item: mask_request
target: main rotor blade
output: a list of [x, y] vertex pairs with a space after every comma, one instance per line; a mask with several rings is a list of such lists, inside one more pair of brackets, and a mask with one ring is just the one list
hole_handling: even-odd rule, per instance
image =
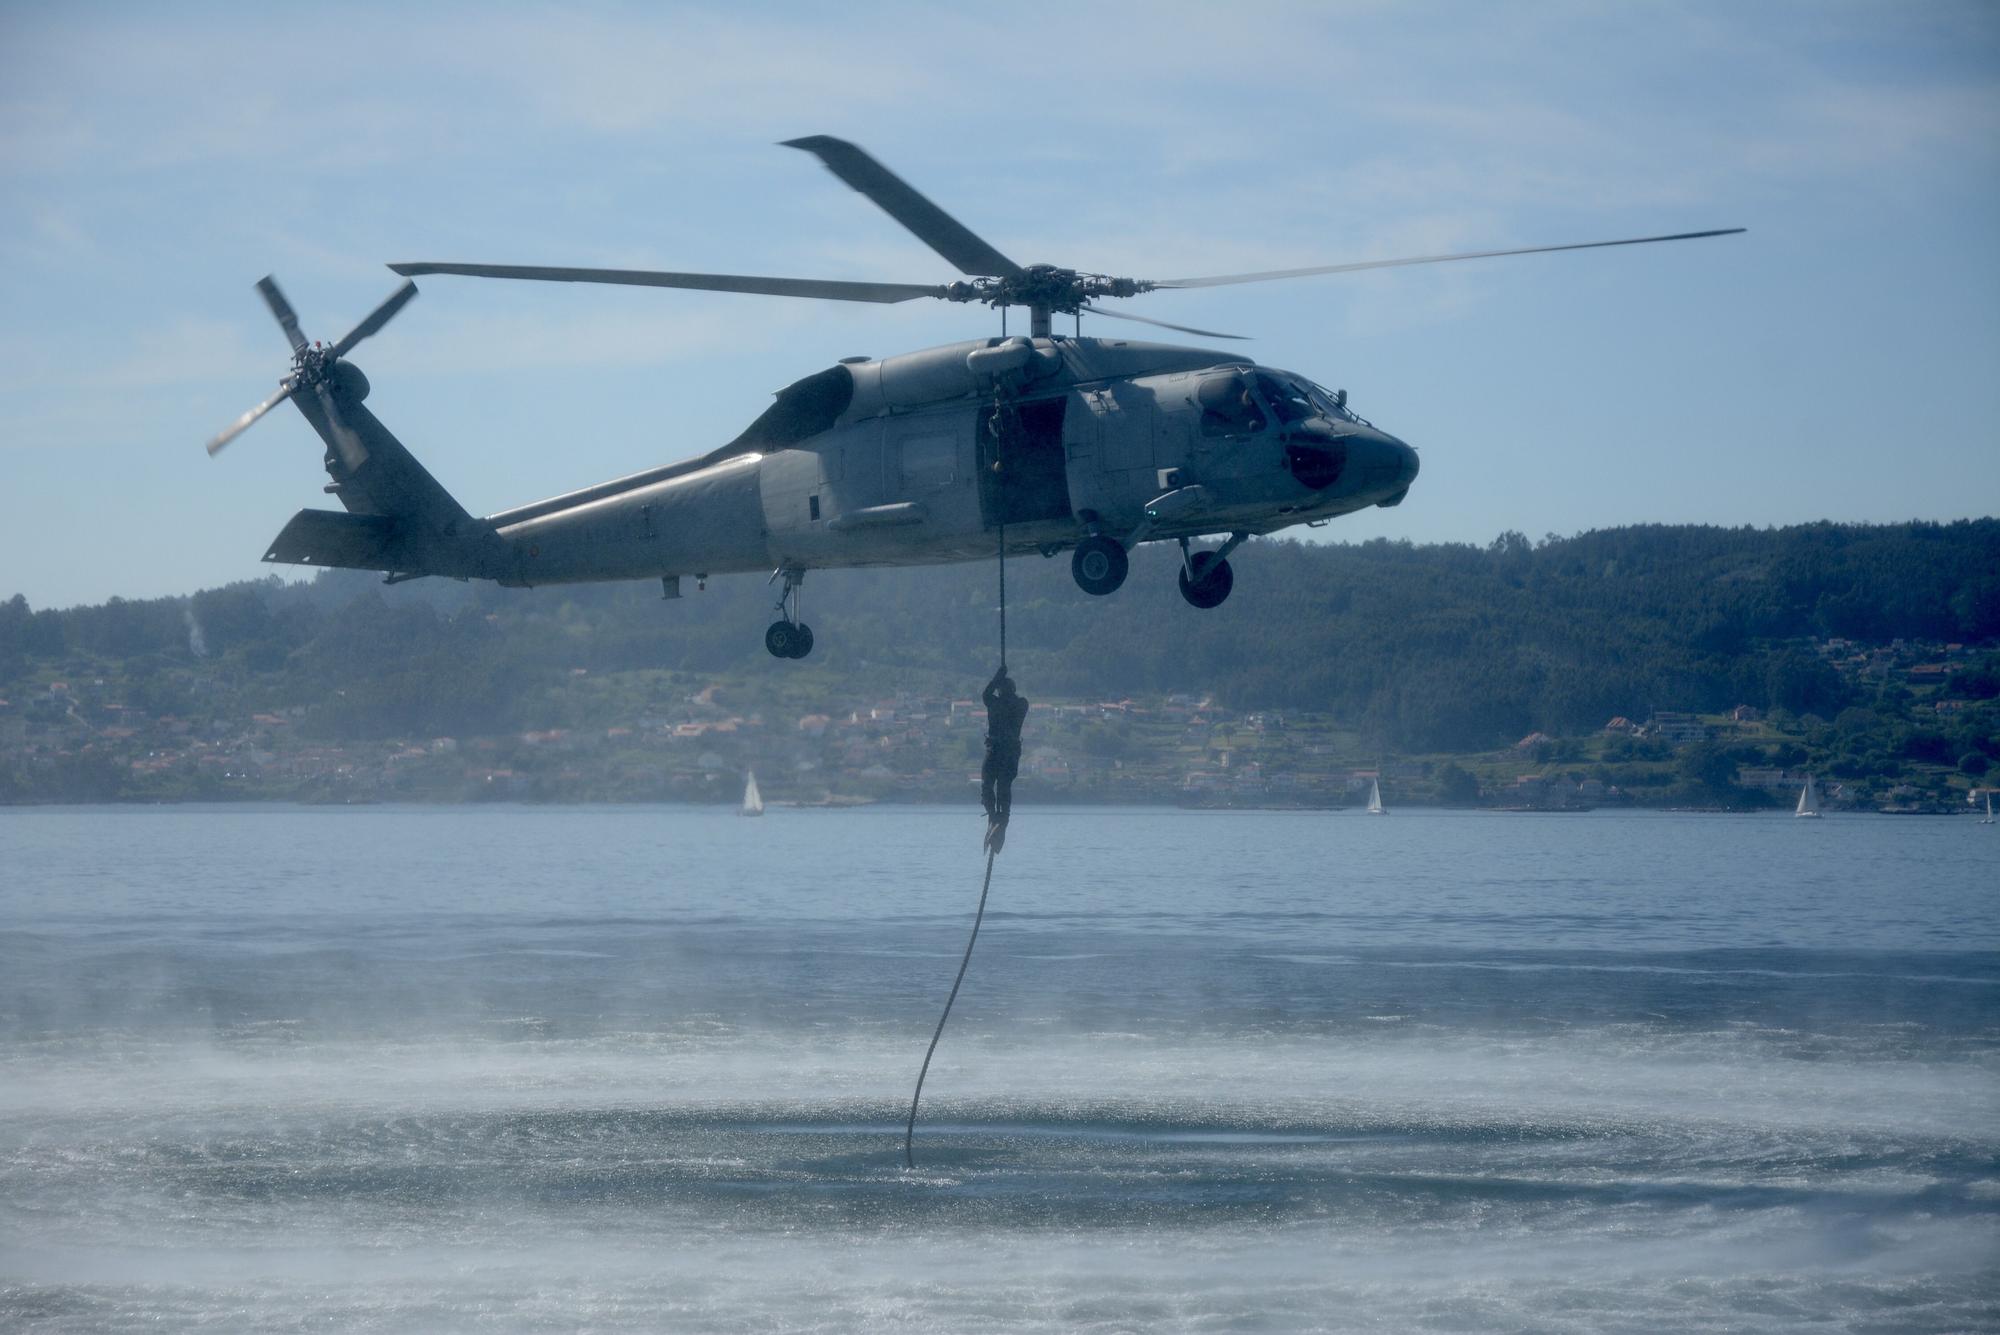
[[1145, 286], [1152, 289], [1194, 288], [1249, 283], [1318, 275], [1485, 258], [1609, 247], [1704, 238], [1743, 233], [1745, 228], [1730, 228], [1668, 235], [1606, 241], [1411, 257], [1241, 274], [1148, 281]]
[[1085, 313], [1141, 323], [1200, 336], [1248, 342], [1248, 337], [1184, 326], [1146, 317], [1106, 309], [1102, 307], [1085, 304], [1081, 308]]
[[1014, 276], [1022, 268], [957, 221], [859, 147], [847, 141], [828, 136], [811, 136], [781, 143], [816, 155], [835, 176], [868, 198], [968, 276]]
[[333, 346], [329, 355], [336, 359], [343, 356], [361, 341], [380, 331], [399, 310], [418, 295], [417, 285], [413, 281], [405, 283]]
[[407, 275], [442, 274], [547, 281], [646, 286], [894, 304], [920, 297], [944, 297], [947, 291], [941, 286], [712, 274], [588, 268], [415, 262], [389, 265], [397, 273]]
[[297, 382], [288, 378], [281, 386], [277, 393], [245, 413], [231, 425], [208, 442], [205, 447], [209, 456], [213, 457], [251, 425], [274, 407], [291, 396], [297, 386]]
[[357, 471], [368, 461], [369, 454], [365, 446], [341, 417], [331, 392], [324, 381], [316, 381], [313, 386], [320, 406], [327, 420], [335, 451], [349, 474]]
[[272, 276], [268, 275], [258, 281], [256, 286], [284, 331], [294, 353], [301, 351], [305, 348], [307, 341], [303, 335], [295, 312], [281, 292]]

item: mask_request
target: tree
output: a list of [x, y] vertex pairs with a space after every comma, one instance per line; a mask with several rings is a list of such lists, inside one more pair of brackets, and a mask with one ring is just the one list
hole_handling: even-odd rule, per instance
[[1477, 801], [1479, 794], [1479, 784], [1474, 775], [1454, 762], [1448, 762], [1439, 768], [1437, 776], [1440, 800], [1447, 805], [1470, 805]]
[[1692, 787], [1706, 789], [1716, 793], [1727, 792], [1733, 785], [1738, 762], [1729, 750], [1713, 742], [1700, 742], [1689, 745], [1682, 753], [1677, 765], [1677, 771], [1684, 782]]
[[1989, 576], [1967, 582], [1950, 598], [1950, 606], [1956, 617], [1958, 632], [1971, 640], [1983, 640], [2000, 637], [2000, 577]]
[[1987, 667], [1961, 669], [1952, 674], [1947, 684], [1950, 691], [1956, 695], [1976, 700], [1991, 699], [2000, 694], [2000, 674]]
[[1847, 689], [1837, 673], [1820, 657], [1794, 647], [1784, 649], [1769, 660], [1764, 672], [1764, 694], [1767, 709], [1825, 713], [1836, 713], [1847, 697]]
[[1954, 755], [1950, 739], [1936, 733], [1913, 733], [1904, 739], [1903, 752], [1909, 759], [1924, 763], [1939, 765], [1954, 765]]

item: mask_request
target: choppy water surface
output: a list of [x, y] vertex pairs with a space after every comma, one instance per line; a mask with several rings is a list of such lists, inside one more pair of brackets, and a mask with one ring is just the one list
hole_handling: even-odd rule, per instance
[[759, 822], [698, 809], [481, 809], [0, 811], [0, 1328], [39, 1330], [1331, 1330], [1980, 1329], [2000, 1326], [2000, 839], [1968, 819], [1303, 814], [1024, 810], [1000, 864], [980, 949], [927, 1086], [916, 1173], [901, 1168], [901, 1117], [978, 893], [978, 815], [966, 810], [775, 811]]

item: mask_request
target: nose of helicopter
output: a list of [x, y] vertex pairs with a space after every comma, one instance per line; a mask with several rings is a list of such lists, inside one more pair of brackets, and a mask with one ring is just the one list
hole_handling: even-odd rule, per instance
[[1400, 485], [1405, 492], [1409, 485], [1414, 482], [1420, 470], [1420, 461], [1416, 450], [1397, 438], [1389, 437], [1399, 455], [1398, 465]]
[[1391, 505], [1398, 504], [1418, 474], [1420, 466], [1416, 451], [1398, 438], [1369, 426], [1348, 437], [1348, 447], [1351, 464], [1359, 469], [1357, 480], [1362, 490], [1380, 493], [1386, 498], [1378, 504]]
[[1298, 481], [1318, 492], [1338, 486], [1337, 496], [1370, 504], [1392, 506], [1400, 502], [1419, 471], [1417, 452], [1399, 439], [1368, 424], [1317, 420], [1294, 426], [1286, 437], [1286, 466]]

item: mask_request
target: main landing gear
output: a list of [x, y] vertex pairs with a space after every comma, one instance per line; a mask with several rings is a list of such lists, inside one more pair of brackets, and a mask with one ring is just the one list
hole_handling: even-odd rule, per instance
[[799, 588], [806, 572], [799, 568], [784, 568], [774, 573], [773, 580], [781, 576], [784, 582], [776, 607], [779, 618], [766, 630], [765, 641], [767, 651], [777, 658], [802, 659], [811, 652], [814, 642], [813, 630], [799, 619]]
[[1114, 539], [1101, 534], [1092, 534], [1081, 540], [1072, 554], [1072, 574], [1077, 584], [1087, 593], [1099, 596], [1107, 595], [1117, 590], [1125, 581], [1129, 568], [1129, 560], [1124, 546]]

